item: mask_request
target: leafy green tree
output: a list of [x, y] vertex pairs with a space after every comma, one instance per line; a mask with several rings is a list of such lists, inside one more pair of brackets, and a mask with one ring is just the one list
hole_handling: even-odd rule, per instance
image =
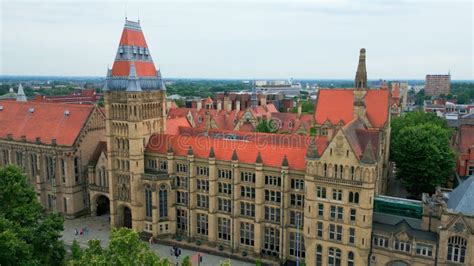
[[[311, 101], [303, 101], [301, 102], [302, 106], [302, 113], [311, 114], [315, 113], [314, 112], [315, 106], [313, 102]], [[293, 107], [291, 110], [292, 113], [297, 113], [297, 107]]]
[[470, 98], [468, 93], [467, 92], [463, 92], [457, 95], [457, 103], [460, 104], [466, 104], [470, 103]]
[[278, 130], [276, 124], [271, 121], [265, 120], [267, 119], [263, 119], [257, 124], [256, 131], [256, 132], [269, 133], [274, 133]]
[[175, 101], [176, 105], [179, 107], [185, 107], [185, 101], [182, 99], [178, 99], [176, 100]]
[[232, 266], [230, 259], [227, 259], [223, 260], [220, 262], [220, 266]]
[[419, 198], [422, 192], [433, 192], [436, 186], [445, 185], [448, 179], [452, 176], [455, 164], [454, 153], [450, 145], [449, 141], [451, 134], [451, 130], [447, 127], [446, 122], [432, 114], [419, 112], [413, 112], [401, 117], [395, 118], [392, 122], [391, 151], [391, 158], [396, 163], [397, 175], [412, 197]]
[[189, 256], [185, 256], [182, 261], [182, 264], [180, 265], [185, 266], [192, 266], [191, 261]]
[[77, 241], [75, 240], [74, 240], [71, 246], [71, 256], [73, 260], [77, 260], [81, 258], [83, 254], [83, 253]]
[[414, 112], [410, 112], [403, 116], [394, 118], [391, 123], [391, 130], [392, 140], [397, 139], [400, 135], [399, 131], [407, 127], [430, 123], [430, 124], [434, 124], [446, 129], [449, 130], [448, 125], [446, 120], [437, 116], [436, 114], [432, 113], [426, 113], [422, 111], [416, 111]]
[[36, 194], [32, 186], [28, 183], [27, 178], [23, 171], [16, 166], [11, 165], [1, 169], [0, 170], [0, 265], [62, 265], [65, 253], [62, 241], [59, 240], [63, 226], [63, 218], [56, 214], [45, 214], [42, 207], [37, 200]]
[[107, 248], [102, 248], [100, 244], [100, 240], [92, 240], [88, 242], [88, 247], [81, 252], [82, 254], [80, 258], [72, 258], [69, 262], [70, 265], [139, 265], [147, 265], [168, 266], [170, 262], [166, 259], [162, 259], [155, 253], [142, 241], [141, 241], [137, 232], [131, 229], [125, 228], [114, 228], [111, 232], [109, 244]]

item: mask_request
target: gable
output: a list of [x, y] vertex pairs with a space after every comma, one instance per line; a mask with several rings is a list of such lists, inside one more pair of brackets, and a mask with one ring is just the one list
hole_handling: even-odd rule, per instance
[[329, 143], [321, 156], [321, 159], [328, 162], [336, 162], [339, 164], [344, 164], [348, 165], [352, 164], [359, 163], [359, 157], [354, 151], [351, 145], [345, 135], [343, 130], [339, 129]]

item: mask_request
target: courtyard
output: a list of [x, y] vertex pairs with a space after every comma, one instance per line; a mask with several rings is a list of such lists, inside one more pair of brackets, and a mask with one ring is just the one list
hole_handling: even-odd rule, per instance
[[[108, 245], [110, 227], [108, 215], [84, 217], [70, 220], [65, 220], [64, 225], [64, 230], [62, 239], [66, 245], [70, 246], [75, 239], [84, 248], [90, 239], [99, 239], [102, 245]], [[148, 244], [160, 257], [167, 258], [172, 262], [176, 264], [176, 258], [170, 255], [171, 246], [159, 244]], [[202, 266], [213, 266], [220, 265], [220, 262], [228, 258], [199, 252], [203, 257], [203, 261], [199, 264]], [[197, 252], [185, 249], [181, 249], [182, 253], [178, 260], [181, 265], [182, 259], [186, 256], [193, 257]], [[249, 266], [254, 264], [231, 259], [231, 264], [241, 266]], [[76, 235], [74, 230], [76, 230], [80, 233], [81, 229], [84, 229], [84, 233]], [[194, 261], [192, 261], [194, 266], [198, 264]]]

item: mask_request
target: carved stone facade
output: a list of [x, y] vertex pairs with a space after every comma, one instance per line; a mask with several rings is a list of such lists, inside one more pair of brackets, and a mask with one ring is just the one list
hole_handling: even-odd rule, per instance
[[[73, 105], [44, 103], [40, 104], [27, 102], [16, 104], [28, 105], [30, 109], [35, 108], [35, 112], [39, 112], [43, 109], [48, 110], [49, 117], [36, 117], [42, 128], [55, 128], [59, 125], [50, 123], [55, 123], [55, 117], [61, 117], [64, 124], [67, 119], [78, 119], [70, 122], [81, 124], [74, 126], [78, 129], [73, 132], [57, 132], [59, 139], [52, 139], [50, 143], [44, 143], [45, 139], [53, 136], [43, 133], [41, 129], [23, 132], [23, 137], [19, 140], [10, 135], [6, 138], [0, 138], [0, 166], [5, 166], [9, 164], [15, 164], [23, 168], [28, 177], [30, 182], [36, 190], [39, 201], [48, 211], [62, 213], [67, 218], [73, 218], [87, 213], [89, 202], [87, 192], [87, 171], [86, 167], [98, 143], [105, 135], [105, 116], [97, 107], [89, 106], [77, 107]], [[83, 111], [78, 109], [89, 109], [85, 112], [82, 120], [76, 116]], [[4, 111], [8, 108], [13, 108], [13, 104], [0, 103], [5, 106]], [[71, 134], [68, 138], [73, 139], [72, 143], [64, 138], [63, 134]], [[68, 115], [63, 114], [65, 108], [69, 111]], [[36, 139], [32, 141], [28, 139]]]

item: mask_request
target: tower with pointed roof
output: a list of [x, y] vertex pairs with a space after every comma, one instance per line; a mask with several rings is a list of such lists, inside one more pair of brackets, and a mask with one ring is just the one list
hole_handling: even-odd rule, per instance
[[355, 88], [363, 89], [367, 88], [367, 79], [366, 60], [366, 52], [365, 48], [361, 48], [360, 51], [359, 60], [355, 78]]
[[16, 101], [25, 102], [27, 101], [26, 95], [25, 94], [21, 83], [20, 82], [18, 89], [16, 100]]
[[251, 106], [252, 108], [257, 107], [258, 103], [258, 101], [256, 89], [256, 85], [255, 80], [253, 80], [252, 85], [252, 89], [251, 102]]
[[126, 19], [113, 66], [107, 72], [106, 80], [103, 88], [107, 118], [108, 167], [110, 184], [111, 222], [112, 226], [121, 226], [132, 227], [141, 231], [143, 227], [143, 222], [145, 215], [143, 208], [138, 207], [143, 205], [144, 198], [142, 189], [136, 189], [144, 172], [144, 150], [150, 136], [154, 133], [165, 132], [165, 87], [160, 71], [156, 69], [139, 22], [130, 21]]

